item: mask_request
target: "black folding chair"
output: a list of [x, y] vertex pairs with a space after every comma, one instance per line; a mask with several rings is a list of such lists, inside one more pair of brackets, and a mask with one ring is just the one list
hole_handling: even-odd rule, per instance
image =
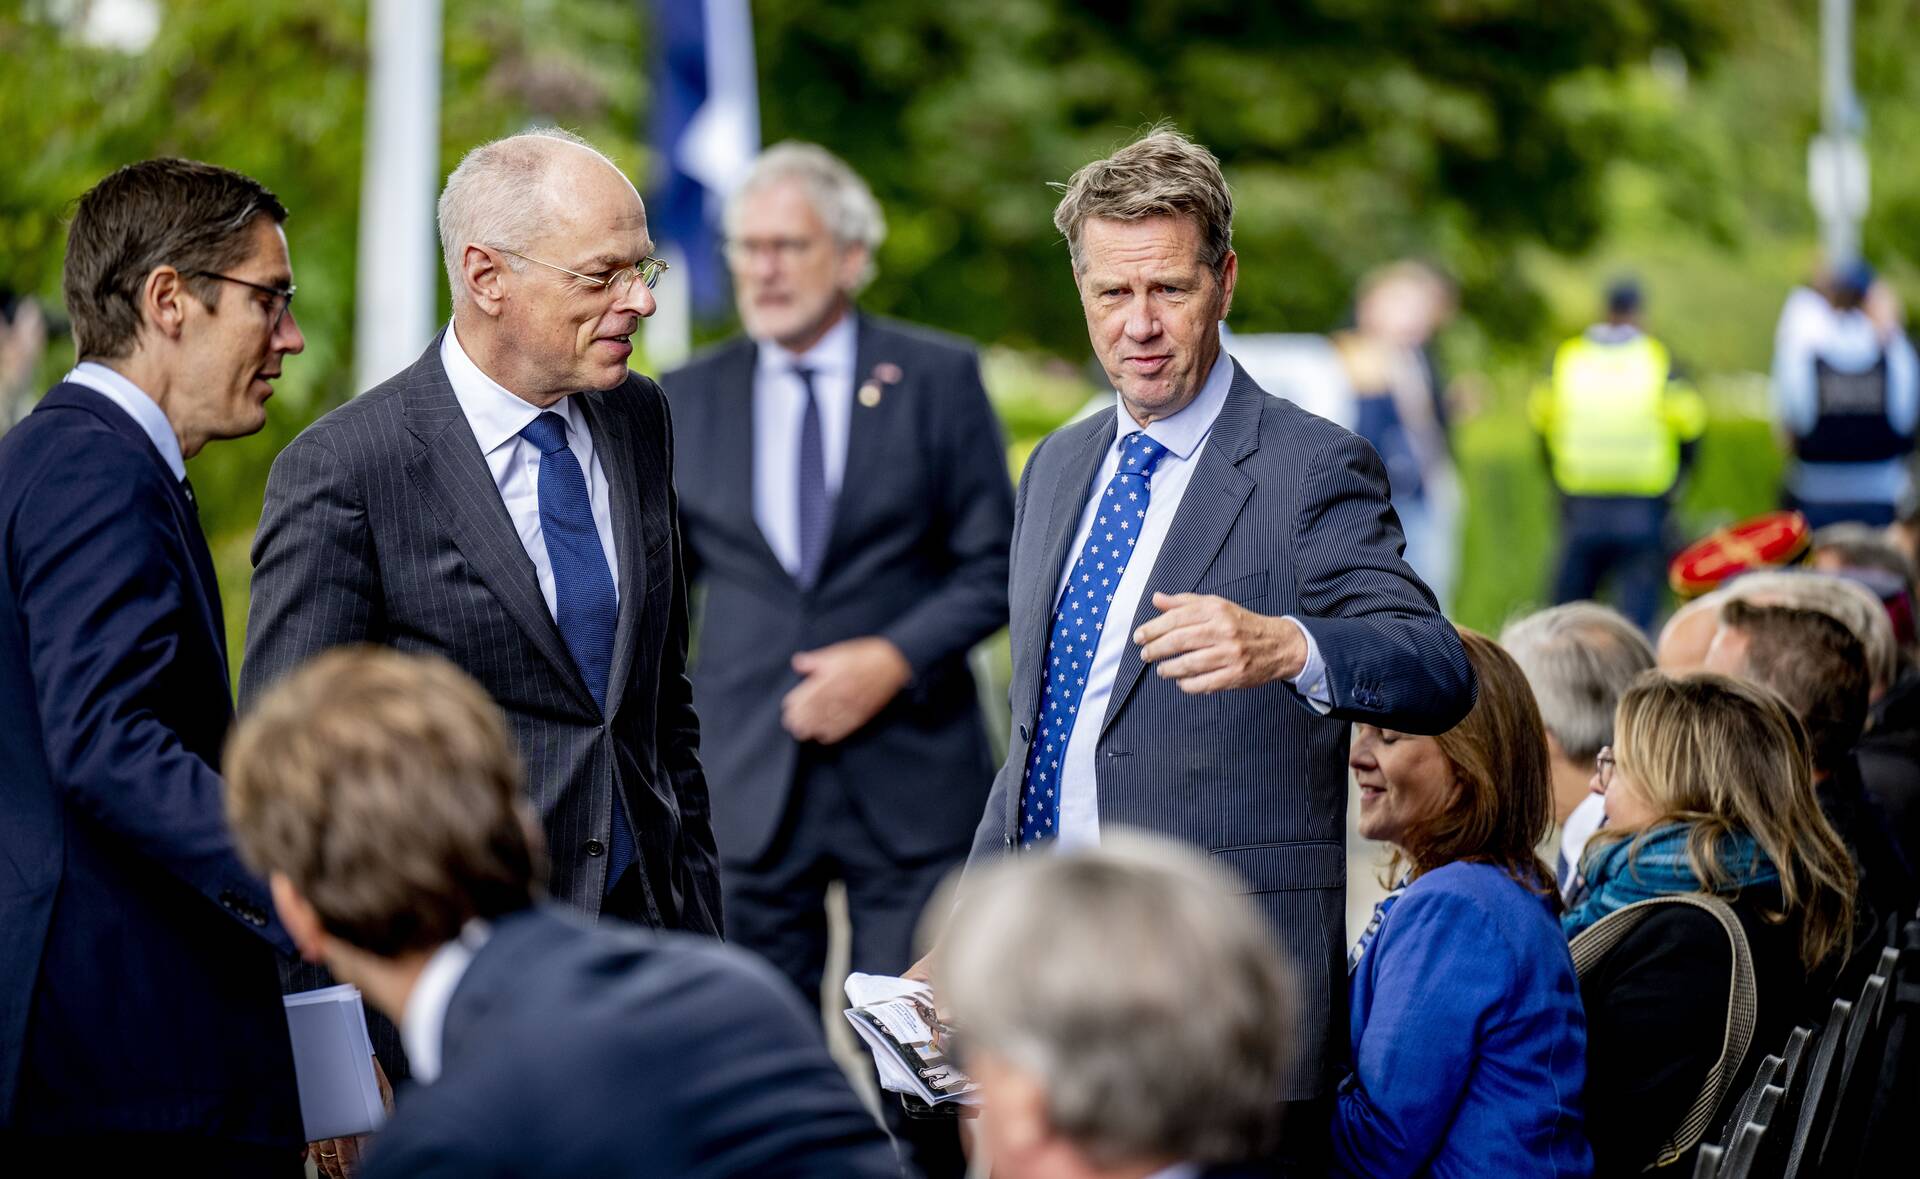
[[1764, 1093], [1761, 1104], [1770, 1116], [1754, 1119], [1772, 1128], [1760, 1143], [1758, 1155], [1751, 1164], [1752, 1174], [1770, 1178], [1781, 1173], [1785, 1166], [1795, 1123], [1808, 1088], [1814, 1031], [1803, 1026], [1793, 1029], [1785, 1050], [1781, 1075], [1778, 1086], [1783, 1091], [1770, 1108]]
[[1810, 1145], [1817, 1147], [1824, 1143], [1839, 1092], [1840, 1066], [1853, 1006], [1850, 1000], [1836, 998], [1809, 1060], [1805, 1085], [1796, 1115], [1782, 1173], [1788, 1179], [1798, 1179]]
[[1748, 1087], [1740, 1096], [1728, 1117], [1717, 1145], [1722, 1155], [1730, 1154], [1738, 1131], [1747, 1123], [1753, 1121], [1764, 1091], [1778, 1080], [1783, 1066], [1783, 1057], [1769, 1054], [1759, 1065]]
[[1871, 1107], [1885, 1044], [1885, 1019], [1892, 966], [1897, 964], [1897, 950], [1889, 948], [1876, 972], [1867, 979], [1859, 999], [1855, 1004], [1842, 1057], [1837, 1104], [1817, 1156], [1821, 1174], [1850, 1174], [1855, 1170], [1867, 1113]]
[[1920, 917], [1902, 927], [1881, 1023], [1881, 1056], [1864, 1125], [1857, 1150], [1856, 1173], [1890, 1175], [1910, 1172], [1914, 1157], [1915, 1110], [1920, 1110]]
[[1752, 1179], [1761, 1165], [1772, 1136], [1769, 1126], [1784, 1096], [1784, 1090], [1778, 1085], [1769, 1085], [1764, 1089], [1756, 1106], [1757, 1118], [1741, 1125], [1736, 1132], [1721, 1164], [1717, 1179]]

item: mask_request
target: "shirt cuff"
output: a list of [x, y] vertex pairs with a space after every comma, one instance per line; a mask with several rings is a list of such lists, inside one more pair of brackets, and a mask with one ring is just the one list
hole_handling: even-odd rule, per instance
[[1288, 681], [1317, 713], [1325, 716], [1332, 711], [1332, 701], [1326, 666], [1312, 632], [1295, 616], [1287, 615], [1283, 619], [1294, 623], [1300, 630], [1305, 640], [1307, 651], [1305, 662], [1300, 673]]

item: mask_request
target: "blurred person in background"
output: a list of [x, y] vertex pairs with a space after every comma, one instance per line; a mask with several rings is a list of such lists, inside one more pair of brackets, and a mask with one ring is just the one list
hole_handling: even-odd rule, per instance
[[0, 443], [0, 965], [0, 1153], [23, 1174], [98, 1174], [151, 1162], [206, 1176], [298, 1175], [302, 1129], [275, 957], [293, 945], [273, 915], [266, 888], [238, 858], [222, 816], [221, 748], [233, 716], [221, 595], [184, 463], [213, 442], [257, 433], [286, 357], [303, 351], [281, 201], [249, 176], [199, 162], [159, 158], [122, 167], [79, 198], [69, 230], [63, 281], [79, 362]]
[[[939, 882], [963, 861], [994, 770], [968, 651], [1005, 624], [1012, 493], [1001, 432], [983, 387], [975, 348], [957, 338], [859, 312], [854, 298], [871, 277], [885, 225], [868, 185], [823, 147], [789, 141], [765, 151], [726, 206], [727, 253], [744, 333], [663, 379], [675, 419], [679, 507], [691, 586], [704, 591], [692, 678], [696, 713], [712, 720], [703, 742], [731, 941], [762, 954], [817, 1003], [827, 956], [826, 890], [843, 882], [851, 925], [850, 970], [891, 976], [912, 960], [913, 926]], [[964, 1170], [952, 1125], [896, 1122], [930, 1179]]]
[[1913, 680], [1915, 644], [1916, 565], [1889, 537], [1887, 531], [1851, 521], [1827, 525], [1812, 534], [1807, 561], [1816, 570], [1848, 579], [1876, 593], [1889, 617], [1900, 652], [1900, 670], [1894, 686]]
[[1593, 768], [1600, 749], [1611, 744], [1614, 715], [1620, 696], [1641, 673], [1655, 666], [1654, 652], [1643, 633], [1624, 614], [1593, 602], [1574, 602], [1542, 610], [1506, 625], [1499, 642], [1523, 670], [1539, 708], [1546, 731], [1554, 799], [1554, 818], [1560, 829], [1555, 875], [1563, 896], [1571, 894], [1583, 848], [1604, 819], [1604, 801], [1590, 789]]
[[[1570, 939], [1632, 903], [1660, 896], [1710, 893], [1729, 904], [1751, 952], [1757, 1010], [1750, 1044], [1738, 1069], [1722, 1079], [1721, 1100], [1702, 1130], [1716, 1129], [1764, 1056], [1825, 998], [1852, 929], [1853, 867], [1814, 795], [1807, 733], [1785, 704], [1767, 688], [1707, 672], [1675, 678], [1649, 672], [1622, 697], [1615, 723], [1616, 744], [1600, 757], [1594, 785], [1605, 794], [1608, 822], [1586, 850], [1584, 889], [1561, 919]], [[1690, 1174], [1697, 1137], [1676, 1132], [1722, 1055], [1728, 1020], [1734, 948], [1729, 934], [1712, 913], [1687, 904], [1656, 906], [1582, 975], [1581, 990], [1588, 1021], [1587, 1121], [1599, 1175], [1636, 1175], [1666, 1153], [1677, 1174]]]
[[1855, 262], [1834, 272], [1817, 301], [1797, 291], [1783, 311], [1776, 336], [1772, 375], [1773, 412], [1793, 454], [1784, 492], [1786, 505], [1804, 512], [1813, 527], [1849, 520], [1882, 527], [1892, 522], [1896, 504], [1911, 485], [1906, 463], [1915, 446], [1915, 431], [1920, 412], [1920, 366], [1888, 295], [1874, 297], [1875, 276], [1865, 263]]
[[1585, 1027], [1573, 965], [1555, 919], [1561, 904], [1551, 876], [1534, 851], [1552, 825], [1553, 795], [1546, 730], [1521, 667], [1486, 636], [1462, 629], [1462, 640], [1480, 688], [1473, 708], [1460, 724], [1431, 738], [1363, 724], [1354, 727], [1350, 763], [1360, 795], [1359, 834], [1393, 848], [1386, 875], [1394, 884], [1349, 954], [1351, 1073], [1341, 1084], [1333, 1134], [1336, 1173], [1369, 1177], [1499, 1175], [1586, 1176], [1592, 1159], [1582, 1126]]
[[1759, 604], [1737, 599], [1722, 607], [1717, 633], [1704, 665], [1707, 670], [1759, 683], [1780, 695], [1806, 728], [1812, 759], [1813, 784], [1822, 812], [1849, 852], [1857, 881], [1854, 940], [1859, 952], [1856, 971], [1842, 973], [1842, 987], [1856, 987], [1873, 968], [1888, 934], [1920, 907], [1920, 889], [1904, 856], [1894, 842], [1885, 815], [1865, 791], [1855, 750], [1868, 715], [1868, 677], [1863, 644], [1838, 621], [1814, 610]]
[[1451, 602], [1458, 555], [1461, 492], [1450, 452], [1445, 393], [1429, 346], [1435, 334], [1454, 311], [1453, 287], [1436, 270], [1418, 261], [1401, 261], [1382, 268], [1365, 278], [1356, 299], [1353, 329], [1335, 333], [1330, 339], [1346, 374], [1352, 397], [1351, 407], [1335, 419], [1372, 444], [1388, 474], [1392, 501], [1406, 535], [1406, 561], [1434, 592], [1444, 611]]
[[25, 414], [27, 402], [33, 391], [33, 380], [47, 345], [48, 325], [37, 300], [30, 296], [19, 296], [11, 291], [0, 289], [0, 435]]
[[963, 1067], [981, 1085], [984, 1104], [974, 1141], [995, 1179], [1224, 1179], [1272, 1174], [1257, 1162], [1274, 1143], [1280, 1109], [1274, 1098], [1290, 1076], [1296, 999], [1293, 975], [1237, 879], [1186, 846], [1140, 833], [1119, 830], [1095, 848], [1001, 862], [974, 875], [940, 946], [937, 971], [960, 1038]]
[[324, 653], [263, 695], [232, 734], [228, 814], [246, 858], [270, 880], [274, 903], [303, 954], [352, 984], [401, 1028], [415, 1072], [392, 1120], [374, 1136], [366, 1179], [655, 1174], [880, 1179], [899, 1174], [889, 1145], [828, 1054], [811, 1012], [759, 961], [710, 940], [588, 920], [540, 901], [544, 857], [506, 718], [476, 682], [443, 659], [365, 647]]
[[1637, 280], [1621, 278], [1606, 288], [1604, 320], [1562, 344], [1555, 355], [1549, 381], [1532, 398], [1529, 417], [1545, 443], [1551, 477], [1562, 498], [1560, 554], [1552, 592], [1556, 604], [1594, 598], [1608, 581], [1622, 612], [1644, 630], [1650, 630], [1660, 605], [1668, 555], [1667, 526], [1671, 498], [1689, 466], [1706, 422], [1705, 403], [1681, 376], [1664, 344], [1642, 330], [1644, 297]]

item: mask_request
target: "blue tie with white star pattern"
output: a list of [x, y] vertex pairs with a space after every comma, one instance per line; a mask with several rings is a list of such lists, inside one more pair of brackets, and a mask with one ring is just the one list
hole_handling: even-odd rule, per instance
[[1021, 794], [1020, 846], [1027, 848], [1058, 835], [1060, 769], [1115, 590], [1136, 546], [1149, 504], [1151, 472], [1168, 449], [1140, 431], [1124, 438], [1120, 462], [1103, 495], [1091, 529], [1058, 603], [1046, 653], [1036, 732], [1031, 747]]

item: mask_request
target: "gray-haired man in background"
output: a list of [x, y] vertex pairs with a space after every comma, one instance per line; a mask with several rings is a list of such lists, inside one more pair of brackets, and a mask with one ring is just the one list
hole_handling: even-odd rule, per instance
[[1259, 913], [1243, 898], [1239, 881], [1179, 842], [1119, 831], [1094, 848], [1000, 863], [969, 879], [967, 899], [942, 943], [939, 976], [962, 1039], [963, 1065], [982, 1086], [986, 1104], [976, 1140], [998, 1179], [1213, 1179], [1269, 1173], [1255, 1164], [1274, 1143], [1280, 1110], [1273, 1098], [1287, 1082], [1293, 1048], [1294, 981]]
[[1561, 831], [1556, 873], [1563, 894], [1569, 894], [1577, 874], [1582, 849], [1604, 819], [1603, 798], [1590, 788], [1598, 754], [1612, 742], [1614, 715], [1620, 696], [1637, 676], [1655, 665], [1654, 651], [1643, 633], [1619, 611], [1585, 600], [1545, 609], [1507, 624], [1499, 641], [1520, 666], [1536, 698], [1546, 727], [1553, 787], [1555, 820]]

